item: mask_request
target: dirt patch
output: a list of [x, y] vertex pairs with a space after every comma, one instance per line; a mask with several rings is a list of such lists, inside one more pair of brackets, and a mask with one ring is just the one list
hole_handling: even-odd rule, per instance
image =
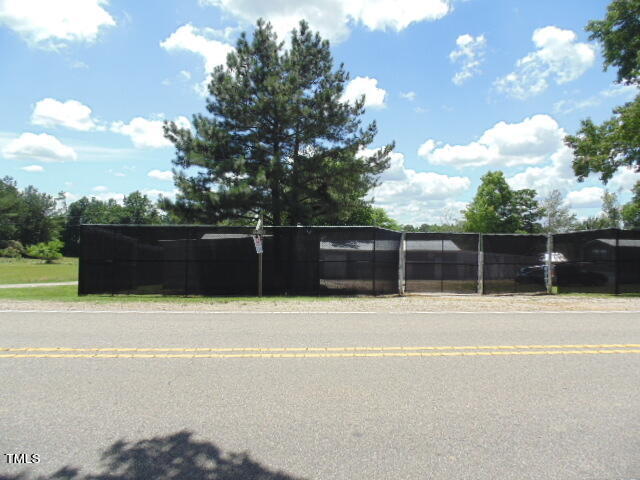
[[189, 300], [181, 301], [176, 299], [170, 302], [139, 302], [133, 301], [119, 302], [115, 299], [108, 302], [61, 302], [51, 301], [5, 300], [0, 301], [0, 310], [115, 311], [213, 311], [326, 312], [471, 312], [486, 312], [585, 311], [627, 311], [640, 312], [640, 298], [614, 297], [532, 296], [521, 295], [513, 296], [481, 296], [472, 295], [438, 296], [410, 295], [402, 297], [364, 297], [272, 300], [258, 300], [209, 301], [205, 299], [198, 301]]

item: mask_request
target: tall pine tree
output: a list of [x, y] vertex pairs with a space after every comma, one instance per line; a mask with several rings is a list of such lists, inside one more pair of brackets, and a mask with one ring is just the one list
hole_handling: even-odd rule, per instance
[[[272, 225], [321, 224], [341, 224], [366, 203], [365, 197], [389, 163], [388, 155], [394, 147], [393, 143], [380, 149], [372, 156], [362, 156], [360, 151], [372, 143], [377, 132], [375, 121], [363, 128], [360, 118], [364, 112], [364, 97], [350, 105], [341, 99], [349, 76], [341, 64], [335, 71], [329, 43], [311, 30], [304, 20], [292, 34], [289, 49], [279, 42], [270, 24], [259, 20], [251, 40], [243, 33], [237, 42], [236, 51], [228, 55], [226, 67], [220, 66], [212, 72], [206, 108], [211, 116], [198, 114], [193, 117], [193, 130], [179, 128], [174, 122], [165, 125], [165, 134], [176, 146], [176, 184], [180, 191], [174, 203], [164, 199], [163, 207], [187, 222], [219, 223], [224, 222], [250, 222], [260, 213], [264, 214], [266, 222]], [[188, 176], [190, 167], [199, 167], [194, 175]]]

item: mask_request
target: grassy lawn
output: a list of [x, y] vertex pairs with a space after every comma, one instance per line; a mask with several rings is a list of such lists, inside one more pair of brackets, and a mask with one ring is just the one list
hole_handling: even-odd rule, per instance
[[77, 302], [97, 302], [110, 303], [133, 302], [155, 302], [215, 304], [234, 302], [259, 302], [276, 300], [281, 301], [319, 301], [334, 300], [338, 298], [349, 298], [347, 297], [313, 297], [289, 296], [253, 297], [195, 297], [148, 295], [95, 295], [77, 296], [77, 286], [54, 286], [50, 287], [0, 289], [0, 301], [5, 299]]
[[621, 298], [619, 297], [627, 298], [640, 297], [640, 292], [614, 294], [602, 293], [577, 293], [563, 292], [561, 291], [557, 294], [563, 297], [572, 297], [595, 298]]
[[0, 284], [38, 283], [72, 281], [76, 281], [78, 277], [78, 258], [72, 258], [64, 257], [52, 264], [45, 264], [42, 260], [28, 259], [18, 259], [0, 258]]

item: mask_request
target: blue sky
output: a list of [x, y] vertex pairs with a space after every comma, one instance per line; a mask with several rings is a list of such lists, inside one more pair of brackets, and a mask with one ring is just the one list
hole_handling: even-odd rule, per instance
[[[396, 140], [391, 168], [381, 178], [381, 184], [370, 195], [402, 223], [440, 222], [452, 219], [474, 195], [482, 175], [489, 170], [503, 170], [513, 188], [536, 188], [542, 196], [551, 188], [559, 188], [580, 218], [599, 212], [603, 186], [596, 177], [577, 184], [571, 172], [571, 153], [562, 143], [563, 134], [576, 132], [581, 118], [608, 119], [612, 108], [634, 97], [636, 88], [615, 86], [615, 71], [603, 72], [599, 47], [589, 40], [583, 28], [590, 19], [603, 18], [608, 0], [549, 0], [343, 0], [134, 0], [0, 0], [0, 175], [12, 175], [21, 187], [31, 184], [50, 193], [65, 191], [69, 202], [84, 195], [115, 199], [136, 189], [154, 196], [175, 194], [171, 176], [173, 148], [160, 134], [163, 118], [187, 123], [192, 114], [204, 111], [203, 87], [208, 69], [223, 61], [241, 30], [250, 30], [257, 16], [266, 17], [282, 35], [304, 17], [331, 42], [336, 63], [343, 61], [352, 78], [345, 101], [364, 93], [367, 97], [366, 120], [376, 119], [380, 130], [372, 149]], [[623, 169], [606, 187], [625, 201], [639, 175]]]

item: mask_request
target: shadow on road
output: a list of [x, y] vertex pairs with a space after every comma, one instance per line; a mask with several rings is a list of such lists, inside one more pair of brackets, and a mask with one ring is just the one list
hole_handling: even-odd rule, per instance
[[0, 475], [0, 480], [144, 480], [148, 479], [161, 480], [176, 480], [180, 479], [199, 480], [304, 480], [299, 477], [294, 477], [285, 473], [273, 471], [253, 460], [245, 453], [224, 453], [212, 443], [193, 439], [192, 432], [182, 431], [168, 436], [145, 439], [132, 443], [120, 440], [109, 447], [102, 455], [103, 471], [97, 474], [82, 474], [79, 468], [67, 466], [50, 475], [34, 477], [27, 473], [12, 475]]

